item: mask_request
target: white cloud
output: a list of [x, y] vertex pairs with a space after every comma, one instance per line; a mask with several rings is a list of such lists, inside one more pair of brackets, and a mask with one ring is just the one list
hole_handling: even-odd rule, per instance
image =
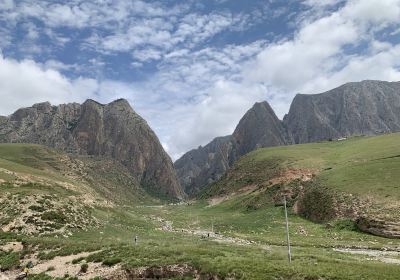
[[[247, 81], [264, 83], [279, 96], [284, 91], [288, 101], [297, 93], [316, 93], [327, 90], [347, 82], [368, 79], [394, 80], [399, 79], [399, 57], [398, 50], [400, 46], [393, 46], [389, 43], [375, 39], [376, 35], [384, 28], [390, 26], [394, 27], [399, 26], [400, 10], [400, 0], [390, 0], [376, 1], [370, 0], [356, 0], [348, 2], [338, 10], [327, 15], [323, 15], [319, 18], [310, 20], [304, 19], [293, 39], [269, 44], [261, 51], [255, 59], [246, 64], [243, 71], [243, 77]], [[279, 116], [283, 116], [282, 104], [272, 100], [273, 107], [280, 107]], [[306, 1], [311, 4], [316, 1]], [[289, 101], [286, 106], [286, 112], [289, 105]], [[362, 53], [357, 53], [360, 49]], [[352, 52], [353, 48], [356, 52]]]
[[[296, 31], [284, 38], [278, 33], [275, 41], [259, 40], [239, 45], [208, 46], [207, 42], [218, 34], [230, 30], [245, 30], [265, 15], [278, 16], [291, 11], [284, 9], [273, 11], [254, 11], [252, 15], [234, 14], [228, 11], [214, 11], [204, 14], [188, 9], [189, 3], [166, 8], [164, 2], [133, 0], [100, 1], [96, 4], [90, 1], [72, 0], [62, 5], [49, 1], [4, 1], [0, 5], [0, 10], [8, 10], [4, 15], [10, 25], [28, 21], [32, 17], [41, 20], [45, 26], [44, 32], [58, 47], [74, 39], [62, 35], [57, 27], [81, 29], [89, 28], [91, 36], [85, 40], [85, 47], [99, 54], [97, 58], [89, 60], [85, 68], [87, 73], [96, 73], [109, 66], [102, 54], [112, 55], [121, 52], [131, 54], [132, 60], [127, 63], [133, 68], [140, 68], [147, 62], [157, 60], [157, 72], [151, 74], [147, 80], [128, 83], [106, 80], [99, 81], [82, 77], [76, 79], [68, 78], [60, 73], [67, 71], [82, 73], [82, 66], [65, 64], [53, 58], [42, 64], [28, 59], [18, 61], [0, 56], [0, 97], [8, 102], [0, 103], [0, 113], [7, 114], [20, 107], [47, 100], [55, 104], [93, 98], [105, 103], [119, 97], [127, 98], [133, 106], [149, 123], [173, 158], [192, 148], [205, 144], [215, 137], [231, 133], [242, 115], [255, 101], [268, 100], [281, 118], [287, 111], [294, 93], [316, 93], [327, 90], [346, 82], [367, 79], [400, 80], [400, 45], [388, 42], [383, 37], [383, 30], [392, 36], [400, 29], [400, 0], [329, 0], [325, 1], [307, 0], [302, 2], [309, 10], [296, 14], [287, 15]], [[0, 26], [0, 47], [10, 44], [12, 37]], [[28, 37], [34, 42], [42, 34], [35, 27], [26, 25]], [[33, 44], [20, 44], [20, 48], [35, 50]]]
[[40, 65], [31, 60], [18, 61], [5, 58], [1, 54], [0, 59], [0, 98], [8, 102], [0, 102], [0, 114], [8, 114], [18, 108], [25, 106], [30, 106], [34, 103], [46, 101], [56, 104], [75, 101], [82, 101], [86, 98], [91, 96], [96, 92], [98, 85], [96, 81], [91, 79], [80, 78], [73, 80], [68, 79], [55, 70], [51, 69], [45, 69]]

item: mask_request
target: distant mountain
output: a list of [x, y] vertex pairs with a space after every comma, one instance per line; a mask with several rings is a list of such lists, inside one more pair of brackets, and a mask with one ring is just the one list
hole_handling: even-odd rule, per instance
[[180, 186], [171, 160], [162, 147], [157, 137], [145, 121], [134, 111], [126, 100], [120, 99], [104, 105], [90, 99], [81, 104], [76, 103], [53, 106], [49, 102], [36, 104], [31, 107], [20, 109], [8, 117], [0, 117], [0, 143], [30, 143], [39, 144], [76, 154], [85, 155], [103, 156], [115, 159], [127, 167], [142, 187], [153, 193], [171, 198], [181, 198], [185, 195]]
[[189, 196], [197, 193], [202, 189], [200, 188], [219, 179], [221, 175], [227, 171], [236, 158], [235, 143], [232, 136], [227, 136], [225, 137], [220, 137], [216, 138], [204, 147], [200, 147], [197, 149], [192, 150], [188, 152], [178, 160], [175, 162], [175, 166], [181, 185]]
[[220, 178], [239, 157], [258, 148], [319, 141], [359, 135], [372, 135], [400, 131], [400, 82], [367, 81], [349, 83], [324, 93], [312, 95], [298, 94], [292, 102], [289, 113], [285, 116], [283, 121], [279, 120], [267, 102], [256, 103], [241, 119], [232, 136], [216, 139], [206, 146], [188, 152], [175, 162], [175, 167], [182, 186], [188, 194], [193, 194], [200, 190], [206, 185]]
[[293, 138], [295, 143], [305, 143], [356, 135], [372, 135], [391, 132], [400, 131], [400, 82], [364, 81], [363, 82], [349, 83], [324, 93], [313, 95], [306, 95], [300, 94], [295, 97], [290, 108], [288, 115], [284, 117], [284, 122]]

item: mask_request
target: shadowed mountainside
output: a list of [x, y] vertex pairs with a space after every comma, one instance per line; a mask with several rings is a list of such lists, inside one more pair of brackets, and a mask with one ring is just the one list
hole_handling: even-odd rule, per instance
[[368, 81], [349, 83], [324, 93], [312, 95], [297, 94], [292, 103], [289, 112], [281, 122], [267, 102], [256, 103], [241, 119], [232, 136], [227, 136], [221, 139], [217, 138], [207, 145], [190, 151], [175, 162], [175, 167], [182, 186], [188, 194], [195, 194], [206, 185], [220, 178], [232, 165], [239, 157], [258, 148], [320, 141], [360, 135], [374, 135], [400, 131], [400, 82]]
[[115, 159], [127, 167], [142, 187], [153, 193], [167, 197], [180, 199], [185, 196], [179, 184], [171, 159], [162, 147], [157, 137], [145, 121], [134, 111], [126, 100], [120, 99], [104, 105], [92, 100], [87, 100], [81, 105], [76, 103], [51, 106], [49, 102], [36, 104], [31, 107], [20, 109], [8, 117], [1, 117], [0, 122], [0, 143], [30, 143], [39, 144], [76, 154], [85, 155], [103, 156]]

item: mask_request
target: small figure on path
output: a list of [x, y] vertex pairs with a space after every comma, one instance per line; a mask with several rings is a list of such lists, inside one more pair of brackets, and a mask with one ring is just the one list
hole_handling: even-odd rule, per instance
[[138, 241], [138, 237], [139, 236], [135, 235], [134, 240], [135, 245], [137, 245]]

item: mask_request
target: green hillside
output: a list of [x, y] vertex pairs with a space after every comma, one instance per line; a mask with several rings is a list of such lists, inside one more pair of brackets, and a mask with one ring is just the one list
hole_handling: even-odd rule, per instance
[[95, 226], [102, 222], [92, 215], [92, 207], [114, 207], [118, 205], [138, 205], [142, 203], [155, 203], [156, 201], [139, 188], [138, 184], [126, 168], [111, 159], [91, 157], [73, 156], [37, 145], [25, 144], [0, 144], [0, 194], [1, 208], [0, 221], [1, 229], [20, 233], [31, 234], [57, 233], [65, 234], [70, 232], [73, 228], [85, 228]]
[[[29, 279], [288, 279], [296, 280], [325, 279], [397, 279], [400, 272], [400, 248], [397, 240], [360, 232], [355, 226], [354, 218], [336, 217], [327, 225], [314, 222], [303, 213], [296, 213], [295, 205], [308, 196], [318, 205], [318, 196], [312, 196], [321, 190], [333, 196], [320, 195], [326, 199], [337, 198], [342, 192], [346, 199], [363, 201], [374, 193], [372, 182], [379, 181], [380, 174], [365, 172], [365, 176], [359, 175], [362, 184], [353, 179], [348, 190], [339, 182], [346, 172], [360, 173], [353, 166], [377, 164], [396, 161], [396, 144], [400, 134], [379, 137], [351, 139], [346, 141], [311, 144], [258, 150], [242, 158], [228, 174], [202, 194], [203, 199], [176, 204], [162, 204], [139, 189], [132, 178], [123, 167], [106, 158], [75, 157], [36, 145], [0, 145], [0, 272], [11, 279], [15, 278], [27, 262], [34, 261]], [[374, 197], [374, 204], [391, 205], [398, 197], [395, 191], [397, 173], [385, 168], [385, 182], [379, 186], [385, 190]], [[291, 265], [287, 261], [284, 214], [281, 193], [284, 189], [289, 191], [289, 223], [293, 257]], [[374, 147], [370, 154], [361, 147]], [[132, 239], [138, 235], [137, 245]], [[367, 191], [359, 191], [363, 185]]]
[[[378, 223], [382, 220], [389, 221], [397, 221], [400, 216], [399, 200], [400, 196], [400, 133], [371, 137], [357, 137], [341, 141], [336, 141], [259, 149], [241, 158], [230, 171], [217, 182], [213, 184], [200, 195], [204, 198], [217, 197], [242, 196], [242, 203], [237, 207], [257, 208], [272, 204], [278, 204], [282, 199], [283, 192], [287, 192], [295, 211], [315, 221], [327, 221], [337, 218], [349, 218], [354, 220], [367, 218], [374, 223]], [[391, 230], [400, 231], [399, 225], [392, 225]]]

